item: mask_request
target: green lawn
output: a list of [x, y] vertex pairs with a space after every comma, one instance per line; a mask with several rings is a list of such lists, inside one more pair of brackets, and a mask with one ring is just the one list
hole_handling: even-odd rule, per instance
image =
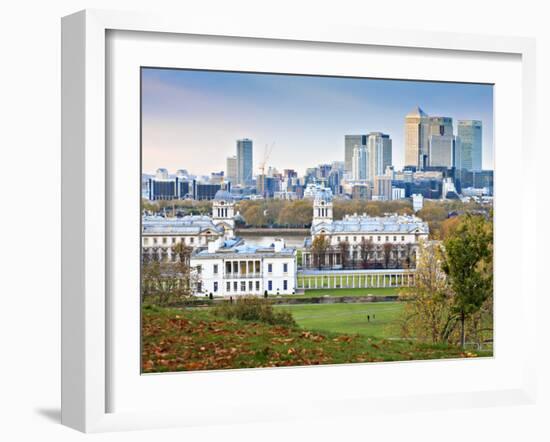
[[[367, 336], [379, 338], [399, 338], [399, 327], [397, 320], [403, 308], [403, 304], [396, 302], [375, 303], [333, 304], [313, 304], [276, 306], [290, 311], [298, 324], [302, 329], [342, 333], [357, 333]], [[366, 316], [370, 315], [370, 323]]]
[[305, 297], [344, 296], [389, 296], [393, 295], [397, 296], [399, 293], [399, 288], [372, 288], [338, 289], [317, 289], [305, 290], [304, 295], [297, 295], [294, 297]]

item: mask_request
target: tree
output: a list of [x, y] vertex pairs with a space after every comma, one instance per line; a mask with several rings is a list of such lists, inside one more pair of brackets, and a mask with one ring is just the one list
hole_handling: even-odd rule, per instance
[[329, 247], [329, 240], [324, 234], [320, 234], [313, 239], [312, 246], [312, 255], [313, 259], [314, 267], [321, 269], [324, 263], [326, 254]]
[[244, 207], [242, 214], [248, 226], [257, 227], [261, 227], [267, 225], [267, 219], [266, 215], [265, 210], [261, 204], [254, 202], [254, 204], [250, 204]]
[[279, 216], [277, 221], [279, 225], [303, 227], [311, 224], [312, 218], [312, 206], [310, 200], [297, 200], [289, 203], [286, 203], [279, 213]]
[[404, 337], [417, 339], [434, 343], [441, 343], [448, 342], [458, 320], [458, 315], [452, 310], [452, 303], [453, 293], [447, 282], [447, 277], [442, 268], [442, 264], [444, 257], [440, 242], [421, 243], [419, 260], [415, 276], [415, 285], [411, 288], [401, 289], [400, 298], [405, 303], [401, 323], [401, 332]]
[[142, 302], [146, 301], [153, 304], [157, 304], [162, 306], [174, 302], [180, 301], [191, 296], [193, 284], [194, 274], [190, 266], [191, 248], [180, 242], [172, 248], [172, 255], [175, 259], [170, 262], [161, 259], [158, 253], [148, 254], [144, 254], [142, 258], [141, 286]]
[[391, 259], [393, 248], [394, 250], [393, 244], [387, 242], [383, 244], [383, 256], [384, 268], [388, 269]]
[[338, 248], [341, 258], [341, 264], [343, 269], [346, 269], [349, 265], [349, 257], [350, 259], [349, 250], [349, 243], [346, 241], [340, 241], [338, 244]]
[[482, 306], [491, 295], [493, 288], [492, 262], [493, 258], [493, 233], [492, 222], [488, 222], [482, 217], [468, 214], [451, 236], [444, 241], [445, 257], [443, 268], [448, 277], [450, 285], [454, 293], [453, 310], [460, 316], [461, 330], [461, 347], [465, 346], [465, 323], [467, 317], [474, 314], [480, 310]]
[[366, 269], [369, 265], [369, 259], [373, 249], [373, 242], [371, 239], [367, 240], [363, 237], [361, 240], [359, 254], [362, 268]]
[[409, 269], [410, 269], [414, 268], [415, 264], [415, 250], [413, 244], [407, 242], [404, 246], [405, 261], [404, 262], [404, 268]]

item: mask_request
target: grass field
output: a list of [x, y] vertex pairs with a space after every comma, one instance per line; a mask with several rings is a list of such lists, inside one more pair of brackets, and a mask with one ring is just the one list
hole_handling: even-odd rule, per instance
[[[142, 312], [142, 372], [157, 372], [310, 365], [348, 363], [474, 357], [491, 355], [483, 352], [467, 352], [452, 346], [423, 344], [411, 341], [390, 340], [355, 334], [311, 331], [300, 328], [290, 328], [249, 321], [227, 320], [214, 316], [212, 308], [174, 309], [143, 307]], [[331, 312], [333, 317], [346, 317], [356, 320], [356, 328], [361, 328], [360, 321], [363, 314], [360, 310], [344, 312], [328, 309], [319, 309], [317, 316]], [[318, 319], [313, 311], [295, 309], [295, 313], [300, 322], [314, 324]], [[377, 320], [391, 317], [390, 311], [378, 310]], [[338, 327], [335, 321], [332, 326]]]
[[[334, 304], [312, 304], [279, 306], [275, 308], [284, 308], [290, 311], [298, 324], [302, 329], [342, 333], [355, 333], [378, 338], [399, 338], [398, 318], [403, 308], [403, 304], [396, 302], [382, 302], [380, 303]], [[370, 322], [367, 317], [370, 316]]]
[[397, 296], [400, 288], [391, 288], [367, 288], [335, 289], [317, 289], [305, 290], [304, 295], [293, 295], [293, 297], [313, 297], [336, 296], [389, 296], [393, 295]]

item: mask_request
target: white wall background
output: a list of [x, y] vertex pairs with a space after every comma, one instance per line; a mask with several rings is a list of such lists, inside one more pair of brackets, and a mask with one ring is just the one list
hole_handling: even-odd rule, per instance
[[[12, 1], [0, 6], [0, 137], [2, 196], [0, 278], [0, 439], [7, 441], [30, 440], [83, 440], [86, 436], [59, 425], [60, 292], [60, 17], [84, 8], [167, 11], [183, 15], [209, 15], [213, 21], [243, 19], [302, 23], [305, 27], [310, 22], [368, 25], [379, 27], [532, 36], [538, 38], [538, 113], [540, 148], [539, 169], [532, 172], [538, 183], [542, 207], [549, 146], [543, 135], [549, 120], [550, 43], [549, 16], [543, 1], [527, 0], [513, 2], [468, 0], [446, 3], [439, 0], [366, 2], [341, 0], [336, 2], [285, 0], [258, 1], [234, 0], [191, 1], [98, 0]], [[360, 421], [343, 419], [318, 422], [294, 422], [184, 430], [173, 430], [95, 435], [93, 440], [149, 440], [159, 438], [198, 440], [343, 440], [350, 439], [459, 441], [464, 440], [550, 440], [550, 430], [547, 425], [550, 393], [549, 382], [541, 375], [541, 397], [539, 406], [510, 407], [430, 413], [420, 412], [392, 416], [382, 415]], [[541, 373], [549, 373], [548, 326], [540, 325]], [[550, 304], [546, 299], [540, 299], [541, 324], [547, 316]], [[543, 225], [539, 225], [539, 251], [549, 242], [543, 231]], [[541, 251], [534, 263], [542, 273], [545, 262]]]

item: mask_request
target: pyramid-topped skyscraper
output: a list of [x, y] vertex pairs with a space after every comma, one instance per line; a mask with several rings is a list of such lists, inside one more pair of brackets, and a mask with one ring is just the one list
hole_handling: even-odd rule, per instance
[[428, 153], [429, 119], [429, 116], [419, 107], [417, 106], [405, 116], [405, 166], [413, 166], [418, 168], [422, 168], [427, 157]]

